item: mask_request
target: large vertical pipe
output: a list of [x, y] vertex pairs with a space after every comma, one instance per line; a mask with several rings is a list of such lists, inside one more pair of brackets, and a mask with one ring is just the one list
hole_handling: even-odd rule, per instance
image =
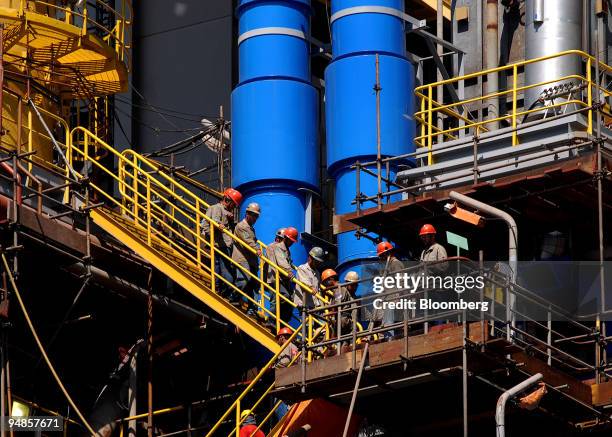
[[[526, 60], [550, 55], [567, 50], [581, 50], [582, 43], [583, 0], [526, 0], [525, 34], [525, 52]], [[581, 58], [575, 55], [550, 59], [542, 62], [529, 64], [525, 68], [525, 84], [529, 85], [553, 80], [573, 74], [581, 74]], [[543, 90], [554, 87], [560, 83], [552, 83], [525, 90], [525, 107], [529, 108], [535, 106]]]
[[[310, 0], [239, 0], [236, 12], [238, 21], [239, 84], [232, 94], [232, 185], [241, 191], [245, 197], [243, 208], [251, 202], [258, 202], [262, 208], [262, 214], [256, 225], [258, 237], [265, 241], [272, 240], [277, 227], [293, 226], [302, 232], [305, 226], [306, 190], [318, 190], [318, 95], [310, 80], [309, 41]], [[294, 261], [298, 263], [306, 259], [305, 249], [297, 244], [292, 250]]]
[[[377, 160], [377, 120], [380, 116], [380, 154], [383, 158], [413, 152], [414, 123], [412, 119], [414, 75], [413, 68], [406, 57], [404, 22], [398, 16], [404, 9], [404, 0], [333, 0], [332, 5], [331, 27], [333, 60], [325, 71], [326, 94], [327, 171], [335, 180], [335, 214], [344, 214], [355, 211], [356, 206], [351, 204], [355, 197], [356, 172], [349, 167], [357, 161], [370, 162]], [[364, 276], [371, 276], [370, 272], [363, 272], [364, 266], [375, 257], [374, 246], [367, 238], [357, 239], [353, 232], [338, 235], [338, 256], [340, 273], [350, 268], [359, 271]], [[367, 195], [375, 195], [377, 191], [377, 179], [362, 172], [360, 176], [360, 191]], [[377, 56], [380, 88], [379, 94], [375, 91]], [[390, 178], [394, 177], [400, 162], [394, 162], [390, 167]], [[377, 94], [381, 105], [377, 105]], [[363, 207], [374, 206], [366, 203]], [[371, 170], [376, 171], [376, 165]]]
[[[485, 69], [488, 70], [498, 67], [499, 53], [498, 9], [498, 0], [486, 0], [485, 17], [485, 30], [484, 53]], [[491, 120], [499, 117], [499, 98], [495, 97], [487, 99], [484, 103], [487, 108], [487, 119]], [[498, 73], [489, 73], [487, 77], [485, 85], [485, 94], [491, 94], [499, 91], [499, 86]], [[498, 129], [499, 121], [494, 121], [486, 124], [489, 130]]]

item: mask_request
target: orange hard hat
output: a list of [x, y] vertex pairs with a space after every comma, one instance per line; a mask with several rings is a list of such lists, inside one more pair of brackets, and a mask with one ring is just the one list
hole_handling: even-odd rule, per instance
[[379, 256], [384, 253], [388, 251], [393, 250], [393, 246], [388, 242], [385, 241], [378, 243], [376, 247], [377, 255]]
[[424, 224], [421, 228], [419, 234], [419, 236], [427, 235], [432, 234], [436, 234], [436, 230], [433, 225], [429, 224]]
[[292, 227], [287, 227], [284, 232], [284, 237], [288, 238], [289, 239], [293, 242], [297, 242], [298, 238], [298, 232], [296, 228]]
[[238, 191], [232, 188], [227, 188], [223, 193], [224, 197], [228, 198], [232, 200], [236, 206], [239, 206], [242, 201], [243, 197], [241, 193]]
[[288, 327], [283, 327], [281, 328], [280, 328], [277, 334], [277, 337], [283, 335], [291, 336], [292, 334], [292, 330]]
[[338, 274], [332, 269], [327, 269], [323, 271], [321, 275], [321, 281], [323, 282], [332, 277], [338, 277]]

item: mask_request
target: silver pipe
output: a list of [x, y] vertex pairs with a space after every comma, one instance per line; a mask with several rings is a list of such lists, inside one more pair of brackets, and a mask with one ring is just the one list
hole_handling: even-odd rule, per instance
[[[483, 45], [484, 51], [484, 55], [485, 69], [492, 69], [498, 67], [499, 53], [498, 11], [498, 0], [486, 0], [485, 15], [485, 40]], [[487, 75], [485, 87], [485, 94], [490, 94], [499, 91], [499, 74], [496, 72]], [[488, 98], [485, 103], [488, 110], [487, 119], [493, 119], [499, 117], [500, 112], [499, 105], [499, 97]], [[489, 130], [494, 130], [498, 129], [499, 121], [493, 122], [485, 124]]]
[[[583, 8], [584, 0], [525, 0], [525, 59], [531, 59], [573, 49], [582, 50], [582, 42]], [[568, 55], [525, 66], [525, 85], [534, 84], [553, 80], [573, 74], [580, 74], [582, 67], [582, 60], [580, 56]], [[552, 83], [525, 90], [525, 108], [531, 108], [538, 104], [543, 91], [574, 80]]]
[[[451, 199], [476, 209], [503, 220], [507, 223], [509, 234], [509, 246], [508, 259], [511, 272], [511, 284], [515, 284], [517, 275], [518, 228], [512, 216], [504, 211], [482, 202], [476, 200], [455, 191], [451, 191], [449, 195]], [[507, 320], [514, 329], [516, 323], [516, 315], [514, 312], [516, 298], [514, 293], [510, 291], [512, 285], [507, 288], [506, 295]], [[510, 326], [507, 326], [507, 339], [511, 342], [510, 333]]]
[[451, 191], [449, 195], [451, 199], [476, 209], [503, 220], [507, 223], [509, 234], [509, 255], [508, 253], [509, 264], [512, 271], [511, 276], [512, 283], [516, 281], [517, 267], [518, 232], [518, 228], [515, 221], [512, 216], [504, 211], [487, 204], [464, 195], [455, 191]]
[[540, 373], [538, 373], [511, 388], [503, 393], [498, 399], [496, 409], [496, 437], [505, 437], [505, 408], [508, 400], [535, 383], [541, 380], [544, 376]]

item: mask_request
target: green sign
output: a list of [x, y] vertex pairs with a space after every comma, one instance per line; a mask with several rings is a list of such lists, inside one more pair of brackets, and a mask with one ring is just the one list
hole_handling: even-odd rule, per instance
[[469, 250], [468, 247], [468, 242], [467, 238], [464, 237], [457, 234], [451, 233], [453, 232], [446, 231], [446, 236], [448, 244], [455, 246], [459, 249]]

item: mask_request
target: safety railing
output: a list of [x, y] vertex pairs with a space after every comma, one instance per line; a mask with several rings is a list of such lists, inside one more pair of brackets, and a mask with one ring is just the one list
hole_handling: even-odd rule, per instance
[[[223, 287], [227, 293], [233, 293], [253, 308], [262, 321], [266, 318], [277, 330], [284, 326], [290, 327], [289, 321], [280, 319], [281, 305], [297, 308], [292, 299], [282, 293], [283, 287], [298, 287], [326, 302], [327, 298], [294, 277], [207, 216], [205, 212], [209, 205], [187, 188], [168, 175], [154, 162], [132, 151], [120, 153], [83, 127], [76, 127], [71, 134], [70, 155], [74, 163], [77, 159], [83, 163], [84, 171], [91, 173], [90, 184], [101, 200], [111, 206], [141, 229], [148, 245], [162, 244], [179, 254], [211, 279], [209, 286], [213, 293], [219, 293], [218, 287]], [[258, 300], [235, 285], [230, 278], [225, 277], [214, 268], [216, 257], [227, 264], [253, 282], [262, 293]], [[227, 253], [216, 244], [218, 237], [230, 239], [232, 244], [240, 246], [244, 253], [249, 253], [258, 258], [260, 268], [255, 272], [233, 260], [231, 254]], [[114, 182], [120, 195], [119, 199], [97, 182], [100, 176]], [[100, 147], [118, 162], [118, 171], [108, 165], [106, 160], [98, 159]], [[208, 235], [203, 234], [201, 225], [206, 222], [209, 229]]]
[[[512, 145], [519, 145], [519, 139], [516, 129], [523, 119], [553, 110], [557, 113], [567, 108], [587, 108], [587, 133], [591, 134], [593, 129], [593, 116], [594, 102], [600, 100], [597, 92], [606, 97], [610, 97], [610, 91], [599, 86], [594, 70], [598, 67], [598, 71], [604, 75], [612, 73], [612, 67], [601, 62], [597, 65], [596, 59], [584, 52], [577, 50], [569, 50], [552, 55], [527, 60], [417, 87], [415, 93], [420, 102], [420, 110], [415, 113], [415, 118], [418, 122], [420, 133], [415, 139], [416, 146], [432, 149], [433, 145], [455, 137], [461, 132], [468, 132], [478, 134], [489, 131], [489, 126], [495, 123], [503, 123], [512, 128]], [[438, 86], [456, 86], [468, 80], [483, 79], [490, 74], [504, 74], [511, 85], [505, 89], [496, 90], [490, 93], [450, 103], [436, 101], [433, 96]], [[519, 86], [519, 76], [525, 67], [535, 64], [546, 65], [547, 60], [579, 58], [583, 66], [581, 73], [568, 75], [537, 83], [529, 83]], [[523, 92], [534, 88], [551, 88], [572, 82], [572, 89], [562, 90], [567, 98], [559, 103], [553, 103], [553, 99], [535, 107], [519, 107], [519, 101]], [[478, 121], [469, 116], [469, 106], [482, 107], [505, 98], [512, 109], [496, 117]], [[444, 116], [446, 126], [440, 129], [437, 122], [440, 116]], [[428, 165], [433, 164], [433, 157], [428, 154]]]
[[[522, 132], [545, 120], [552, 121], [571, 116], [582, 115], [586, 121], [586, 134], [593, 135], [594, 120], [604, 114], [610, 117], [609, 106], [601, 104], [610, 98], [612, 92], [600, 83], [607, 83], [612, 75], [612, 67], [579, 50], [570, 50], [548, 56], [532, 59], [424, 85], [416, 88], [415, 92], [420, 108], [415, 114], [418, 135], [414, 140], [418, 149], [413, 152], [366, 162], [357, 162], [352, 166], [356, 171], [356, 191], [354, 203], [358, 211], [365, 205], [373, 203], [379, 207], [391, 201], [391, 197], [406, 193], [411, 194], [418, 193], [442, 183], [451, 184], [471, 176], [477, 184], [483, 169], [479, 154], [478, 140], [485, 137], [490, 138], [510, 136], [512, 145], [519, 146]], [[423, 166], [435, 164], [438, 157], [447, 152], [460, 150], [473, 154], [473, 161], [467, 163], [450, 175], [436, 174], [435, 181], [418, 181], [410, 186], [392, 179], [393, 170], [409, 161], [416, 161]], [[490, 74], [505, 75], [510, 86], [490, 93], [456, 101], [438, 101], [435, 90], [441, 87], [463, 89], [468, 81], [484, 80]], [[582, 66], [581, 72], [541, 82], [520, 84], [525, 67], [565, 58], [579, 59]], [[517, 151], [517, 159], [510, 162], [500, 159], [499, 163], [489, 160], [486, 164], [486, 171], [500, 170], [535, 159], [531, 156], [522, 157]], [[500, 116], [485, 119], [473, 116], [487, 106], [505, 100], [508, 111], [500, 110]], [[534, 105], [525, 108], [523, 94], [534, 88], [547, 90]], [[377, 178], [380, 189], [375, 193], [363, 193], [361, 180], [365, 179]], [[550, 151], [543, 150], [540, 158], [564, 150]], [[584, 146], [584, 143], [568, 145], [567, 151]]]
[[[439, 265], [445, 264], [444, 276], [461, 276], [480, 275], [483, 279], [483, 285], [477, 289], [479, 295], [471, 302], [487, 304], [488, 311], [456, 309], [434, 311], [409, 309], [405, 302], [417, 302], [421, 299], [429, 299], [441, 291], [440, 287], [422, 287], [418, 289], [398, 289], [381, 294], [370, 294], [346, 302], [327, 305], [308, 310], [307, 314], [321, 318], [328, 314], [335, 314], [338, 322], [346, 313], [351, 322], [343, 329], [339, 321], [335, 335], [331, 338], [312, 337], [314, 342], [303, 344], [302, 353], [312, 353], [335, 344], [339, 352], [344, 344], [347, 351], [352, 351], [352, 367], [358, 365], [355, 352], [359, 347], [359, 341], [377, 341], [372, 335], [387, 336], [396, 339], [427, 333], [432, 321], [469, 322], [481, 322], [482, 340], [486, 338], [485, 331], [498, 338], [503, 338], [521, 348], [527, 349], [551, 366], [581, 375], [600, 373], [608, 377], [610, 368], [607, 363], [587, 362], [585, 356], [606, 356], [597, 354], [598, 349], [605, 348], [608, 338], [604, 338], [595, 320], [595, 315], [589, 315], [592, 320], [586, 320], [551, 302], [537, 293], [511, 281], [511, 277], [498, 268], [499, 263], [483, 265], [462, 257], [451, 257], [443, 261], [413, 265], [393, 274], [420, 275]], [[385, 302], [404, 302], [400, 317], [396, 315], [393, 322], [383, 322], [381, 312], [378, 319], [372, 316], [372, 308], [374, 299], [381, 299]], [[361, 330], [357, 325], [359, 314], [367, 313], [368, 330]], [[305, 367], [310, 360], [302, 360], [301, 365]], [[320, 353], [315, 355], [324, 358]]]
[[[287, 340], [282, 349], [278, 352], [264, 365], [256, 376], [229, 407], [208, 432], [205, 437], [211, 437], [225, 426], [231, 430], [227, 435], [228, 437], [233, 434], [237, 437], [240, 435], [240, 428], [247, 417], [241, 417], [243, 411], [248, 410], [254, 414], [265, 406], [265, 401], [269, 399], [270, 393], [273, 389], [275, 385], [274, 381], [270, 384], [265, 384], [260, 394], [255, 401], [249, 404], [248, 408], [243, 408], [247, 401], [247, 397], [252, 394], [255, 388], [262, 383], [266, 375], [273, 372], [280, 355], [285, 353], [285, 348], [297, 340], [302, 329], [297, 329], [293, 333]], [[282, 402], [277, 400], [273, 404], [271, 409], [267, 412], [262, 420], [258, 422], [257, 430], [261, 429], [271, 418]], [[299, 353], [289, 361], [288, 367], [294, 364], [301, 358]], [[234, 424], [228, 427], [225, 422], [228, 420]], [[308, 343], [312, 340], [308, 338]]]
[[[118, 6], [114, 7], [103, 0], [91, 0], [83, 2], [82, 6], [71, 6], [70, 2], [55, 0], [19, 0], [19, 12], [23, 15], [25, 11], [44, 14], [82, 29], [82, 35], [96, 33], [116, 52], [119, 59], [126, 64], [128, 71], [131, 71], [131, 34], [133, 13], [131, 0], [118, 0]], [[96, 8], [111, 18], [110, 24], [98, 21], [95, 15]]]

